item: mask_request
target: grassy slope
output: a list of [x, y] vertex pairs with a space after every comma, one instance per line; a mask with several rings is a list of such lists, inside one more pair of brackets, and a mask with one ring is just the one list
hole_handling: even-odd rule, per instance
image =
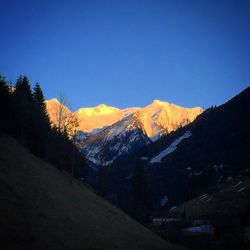
[[235, 216], [246, 213], [247, 210], [250, 206], [250, 177], [246, 178], [237, 178], [218, 186], [219, 191], [209, 195], [205, 196], [201, 196], [187, 202], [179, 206], [172, 211], [176, 212], [183, 213], [185, 208], [186, 215], [192, 217], [197, 217], [197, 216], [202, 218], [206, 217], [223, 216]]
[[70, 185], [69, 176], [30, 154], [27, 150], [22, 147], [12, 138], [3, 135], [0, 140], [0, 249], [7, 249], [106, 249], [181, 249], [164, 241], [120, 211], [96, 195], [77, 180], [73, 185]]

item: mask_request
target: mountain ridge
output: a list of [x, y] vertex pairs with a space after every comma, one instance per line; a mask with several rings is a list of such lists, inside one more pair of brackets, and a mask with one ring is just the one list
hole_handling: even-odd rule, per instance
[[[199, 115], [204, 111], [200, 107], [186, 108], [170, 103], [158, 100], [154, 100], [149, 104], [144, 107], [136, 107], [121, 109], [103, 104], [94, 107], [82, 108], [70, 113], [76, 115], [79, 123], [78, 141], [78, 145], [89, 160], [99, 165], [105, 165], [112, 164], [114, 160], [125, 156], [135, 152], [141, 147], [153, 141], [155, 141], [162, 136], [190, 123]], [[61, 105], [59, 101], [52, 99], [53, 100], [46, 101], [48, 112], [52, 122], [56, 122], [56, 118], [53, 112], [53, 104], [55, 112], [59, 108], [55, 106]], [[63, 107], [66, 113], [71, 112], [65, 107]]]
[[[183, 121], [179, 121], [173, 120], [172, 123], [176, 123], [176, 126], [179, 126], [186, 119], [190, 119], [192, 122], [196, 117], [196, 116], [202, 113], [203, 109], [199, 107], [187, 108], [163, 101], [155, 99], [149, 104], [143, 107], [130, 107], [122, 109], [104, 104], [100, 104], [96, 106], [92, 107], [85, 107], [77, 109], [75, 112], [71, 112], [67, 107], [63, 105], [67, 111], [77, 115], [79, 122], [79, 130], [83, 132], [91, 132], [96, 129], [100, 129], [103, 127], [109, 126], [113, 124], [131, 114], [139, 113], [142, 118], [145, 118], [145, 115], [149, 117], [150, 115], [155, 116], [159, 112], [163, 110], [169, 113], [174, 112], [174, 116], [180, 112], [183, 118], [179, 116], [178, 118]], [[46, 103], [49, 115], [51, 119], [52, 123], [56, 121], [53, 118], [53, 105], [55, 110], [60, 103], [56, 98], [52, 98], [54, 99], [47, 100]], [[174, 124], [171, 124], [170, 133], [174, 128]], [[147, 135], [152, 138], [152, 132], [148, 132]], [[159, 121], [158, 125], [164, 123]]]

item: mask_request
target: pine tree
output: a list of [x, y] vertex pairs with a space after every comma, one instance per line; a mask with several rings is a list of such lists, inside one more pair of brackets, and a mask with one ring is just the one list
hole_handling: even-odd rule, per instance
[[45, 157], [46, 153], [46, 145], [48, 141], [50, 126], [49, 118], [47, 113], [45, 101], [43, 93], [41, 88], [39, 84], [37, 82], [36, 84], [33, 91], [34, 106], [33, 121], [34, 126], [32, 130], [33, 134], [32, 136], [32, 140], [31, 151], [35, 154], [41, 157]]
[[49, 120], [46, 107], [44, 95], [42, 90], [39, 84], [40, 83], [36, 83], [33, 91], [33, 97], [38, 109], [39, 109], [39, 112], [41, 112], [43, 116], [47, 118], [47, 120]]
[[7, 133], [11, 132], [12, 125], [11, 118], [12, 113], [11, 102], [11, 93], [9, 87], [5, 78], [0, 75], [0, 112], [1, 116], [0, 129], [2, 132], [7, 132]]
[[15, 117], [14, 121], [16, 125], [16, 129], [15, 134], [19, 137], [27, 144], [29, 144], [31, 139], [30, 137], [31, 133], [30, 133], [33, 127], [33, 115], [32, 111], [34, 111], [34, 105], [32, 93], [28, 78], [25, 76], [20, 76], [17, 80], [16, 82], [14, 94], [13, 96]]

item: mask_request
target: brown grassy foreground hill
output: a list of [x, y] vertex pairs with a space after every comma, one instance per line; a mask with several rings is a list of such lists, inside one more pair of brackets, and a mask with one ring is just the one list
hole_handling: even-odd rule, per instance
[[99, 197], [79, 182], [75, 181], [73, 185], [70, 185], [69, 176], [46, 163], [35, 157], [27, 150], [21, 146], [12, 138], [5, 136], [0, 136], [0, 143], [0, 249], [27, 249], [89, 249], [93, 250], [102, 249], [172, 249], [180, 249], [180, 248], [170, 244], [161, 239], [120, 211]]

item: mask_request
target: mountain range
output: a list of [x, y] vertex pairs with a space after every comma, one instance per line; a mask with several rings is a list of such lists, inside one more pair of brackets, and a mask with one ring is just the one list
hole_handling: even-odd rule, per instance
[[[94, 151], [96, 146], [96, 158], [101, 150], [104, 144], [106, 149], [100, 157], [108, 160], [113, 157], [116, 157], [119, 152], [129, 146], [134, 139], [134, 145], [137, 148], [124, 155], [124, 158], [120, 157], [111, 164], [107, 166], [107, 178], [106, 182], [108, 184], [106, 197], [118, 206], [127, 211], [131, 192], [131, 176], [133, 176], [133, 167], [139, 164], [144, 165], [146, 172], [149, 189], [151, 205], [154, 211], [170, 208], [205, 193], [210, 194], [214, 189], [215, 185], [226, 182], [229, 179], [247, 175], [250, 170], [250, 150], [249, 146], [250, 136], [250, 88], [247, 88], [236, 96], [221, 106], [208, 108], [202, 113], [192, 122], [169, 133], [166, 133], [157, 140], [153, 141], [148, 137], [141, 135], [136, 142], [137, 131], [129, 130], [129, 125], [134, 124], [131, 128], [138, 126], [138, 130], [143, 131], [136, 119], [136, 115], [132, 115], [108, 127], [102, 131], [85, 139], [86, 145], [90, 145], [94, 147], [88, 149]], [[92, 185], [98, 187], [98, 175], [94, 172], [87, 181]], [[112, 144], [117, 145], [121, 145], [121, 148], [108, 158], [113, 145]], [[109, 141], [110, 135], [113, 135], [113, 140]], [[117, 127], [122, 129], [116, 133]], [[106, 140], [106, 144], [102, 143]]]
[[80, 108], [75, 112], [71, 112], [67, 107], [63, 105], [56, 99], [46, 101], [48, 113], [52, 123], [56, 124], [56, 116], [60, 107], [62, 107], [66, 116], [72, 114], [76, 116], [79, 122], [78, 133], [77, 137], [79, 146], [87, 159], [97, 165], [109, 165], [122, 158], [124, 158], [150, 143], [158, 140], [162, 135], [167, 134], [177, 129], [190, 123], [199, 115], [204, 111], [200, 107], [191, 108], [185, 108], [166, 102], [155, 100], [150, 104], [142, 108], [135, 107], [123, 109], [120, 109], [102, 104], [95, 107], [87, 108]]
[[[78, 142], [81, 149], [86, 158], [96, 165], [109, 167], [109, 174], [107, 182], [109, 186], [108, 197], [114, 197], [110, 200], [125, 210], [129, 197], [129, 191], [132, 166], [136, 165], [141, 160], [146, 168], [150, 189], [152, 206], [156, 209], [162, 206], [163, 197], [168, 197], [167, 207], [181, 203], [212, 188], [215, 184], [223, 182], [234, 176], [243, 174], [250, 164], [249, 157], [250, 153], [249, 144], [250, 136], [249, 132], [250, 122], [250, 88], [248, 88], [221, 106], [208, 108], [204, 111], [200, 108], [186, 109], [169, 103], [156, 100], [144, 108], [131, 108], [123, 110], [102, 105], [92, 108], [79, 109], [84, 111], [82, 116], [87, 120], [92, 121], [98, 120], [98, 127], [93, 127], [80, 133]], [[98, 175], [94, 173], [89, 175], [89, 183], [97, 183]]]

